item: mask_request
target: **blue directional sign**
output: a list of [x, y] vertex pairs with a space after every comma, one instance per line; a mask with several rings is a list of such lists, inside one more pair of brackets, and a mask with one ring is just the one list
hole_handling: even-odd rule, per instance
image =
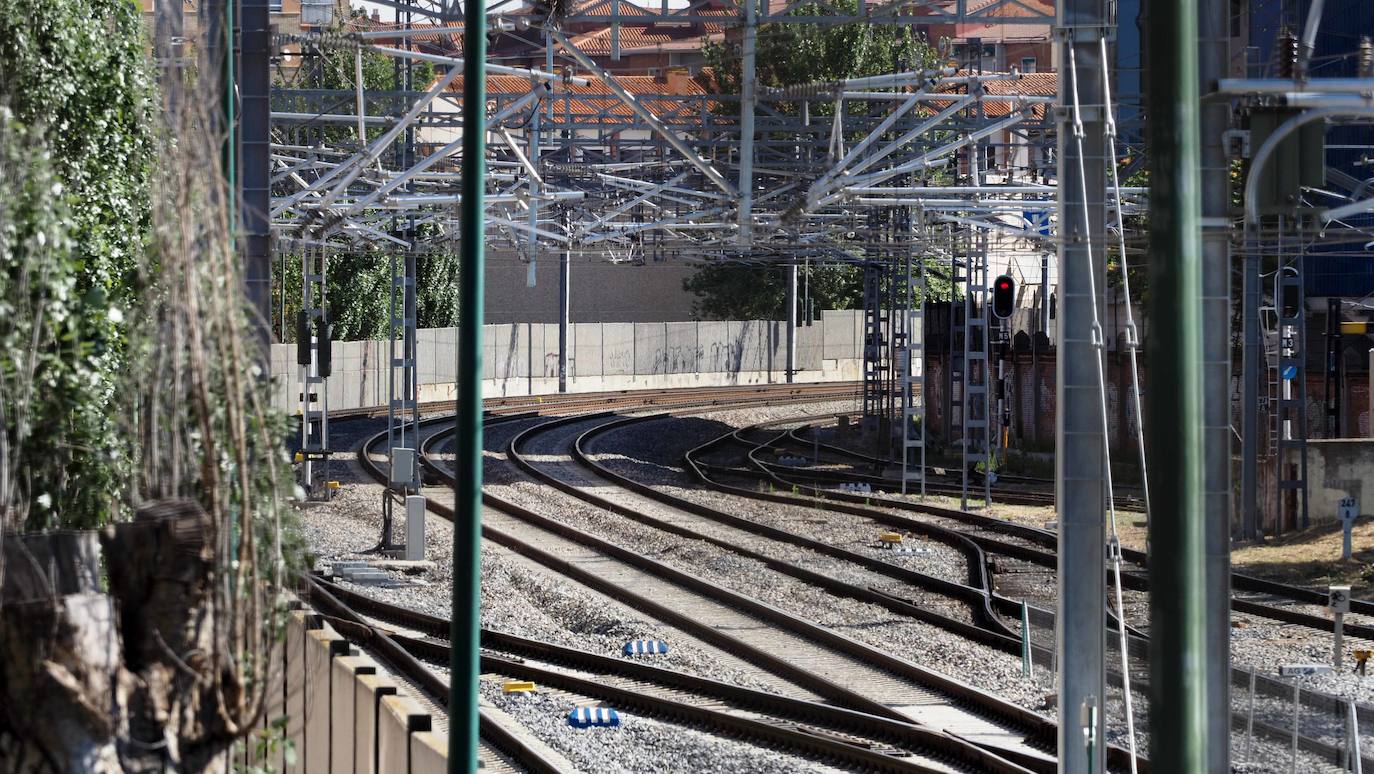
[[1044, 236], [1050, 236], [1051, 220], [1050, 210], [1024, 210], [1023, 214], [1026, 230], [1034, 232]]
[[1297, 374], [1297, 366], [1289, 364], [1283, 368], [1281, 374], [1283, 380], [1293, 380]]

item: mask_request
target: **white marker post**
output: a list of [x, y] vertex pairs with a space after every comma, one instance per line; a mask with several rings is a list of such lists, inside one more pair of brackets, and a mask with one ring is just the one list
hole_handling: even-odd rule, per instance
[[1329, 586], [1328, 591], [1328, 606], [1334, 614], [1333, 641], [1333, 661], [1335, 669], [1341, 669], [1343, 660], [1343, 649], [1342, 645], [1343, 633], [1343, 616], [1350, 611], [1350, 586]]
[[1345, 497], [1340, 500], [1338, 506], [1338, 517], [1343, 523], [1344, 529], [1342, 560], [1350, 560], [1352, 556], [1352, 534], [1353, 526], [1359, 512], [1357, 499], [1353, 497]]

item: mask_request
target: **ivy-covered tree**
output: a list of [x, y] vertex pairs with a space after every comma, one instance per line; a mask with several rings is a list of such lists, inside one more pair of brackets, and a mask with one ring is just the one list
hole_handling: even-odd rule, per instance
[[[759, 87], [776, 87], [889, 73], [901, 66], [913, 68], [934, 66], [937, 52], [908, 26], [860, 24], [830, 26], [780, 23], [759, 25], [757, 39], [756, 78]], [[707, 265], [683, 282], [684, 290], [695, 293], [694, 311], [697, 317], [723, 319], [778, 319], [785, 317], [787, 288], [786, 269], [745, 265]], [[817, 309], [852, 309], [862, 300], [862, 270], [854, 264], [835, 263], [810, 267], [810, 291]], [[720, 94], [739, 94], [741, 78], [741, 49], [738, 41], [708, 44], [703, 52]], [[830, 11], [812, 3], [792, 9], [791, 16], [814, 16]], [[829, 6], [842, 13], [855, 10], [855, 0], [838, 0]], [[827, 114], [831, 108], [828, 104], [814, 106], [818, 114]], [[781, 103], [776, 108], [785, 112], [797, 109], [793, 104]]]
[[153, 145], [151, 85], [139, 8], [126, 0], [0, 0], [0, 132], [6, 139], [0, 151], [0, 399], [5, 446], [0, 452], [5, 468], [1, 505], [9, 527], [90, 527], [107, 520], [123, 465], [122, 448], [108, 409], [123, 360], [122, 310], [138, 295], [136, 271], [149, 225], [149, 168]]

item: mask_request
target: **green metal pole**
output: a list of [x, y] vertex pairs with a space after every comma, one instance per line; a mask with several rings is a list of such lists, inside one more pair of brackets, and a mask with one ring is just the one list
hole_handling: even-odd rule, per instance
[[482, 454], [482, 329], [484, 314], [484, 198], [486, 13], [484, 0], [465, 0], [462, 172], [460, 214], [460, 270], [455, 473], [455, 519], [453, 533], [453, 571], [449, 722], [449, 772], [471, 772], [477, 769], [478, 731]]
[[[1150, 254], [1147, 441], [1151, 450], [1150, 484], [1154, 509], [1150, 522], [1151, 638], [1151, 769], [1168, 772], [1203, 772], [1207, 769], [1206, 692], [1204, 652], [1203, 375], [1201, 207], [1197, 0], [1160, 0], [1148, 17], [1149, 57], [1148, 83], [1151, 163]], [[1224, 737], [1210, 743], [1228, 744]]]
[[228, 205], [232, 240], [237, 228], [238, 182], [236, 129], [237, 125], [236, 104], [235, 33], [236, 16], [235, 11], [238, 0], [224, 0], [224, 29], [220, 44], [223, 48], [222, 77], [223, 101], [223, 113], [225, 120], [225, 137], [223, 151], [224, 172], [229, 190]]

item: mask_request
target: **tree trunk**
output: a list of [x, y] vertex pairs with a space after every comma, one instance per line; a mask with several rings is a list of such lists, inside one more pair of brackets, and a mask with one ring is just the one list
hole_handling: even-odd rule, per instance
[[106, 528], [98, 536], [107, 566], [108, 594], [101, 593], [96, 532], [74, 532], [4, 537], [0, 603], [0, 770], [24, 767], [31, 771], [199, 771], [223, 767], [233, 736], [218, 701], [236, 707], [242, 690], [225, 641], [216, 642], [215, 573], [212, 523], [195, 501], [154, 502], [140, 509], [133, 522]]

